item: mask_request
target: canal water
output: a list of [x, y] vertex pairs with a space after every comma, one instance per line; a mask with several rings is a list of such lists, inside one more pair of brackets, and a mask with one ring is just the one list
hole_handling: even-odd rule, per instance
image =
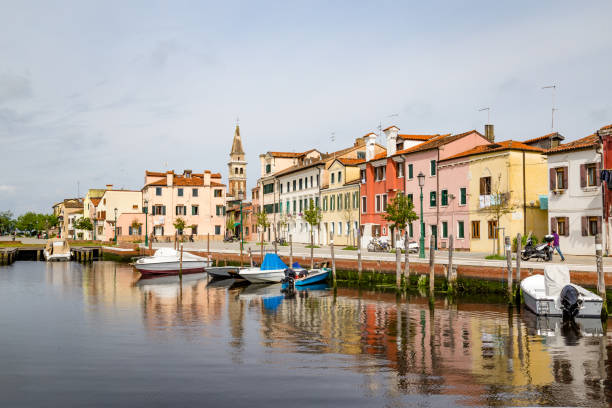
[[339, 288], [336, 296], [323, 286], [283, 296], [278, 285], [229, 287], [228, 282], [209, 283], [205, 275], [186, 275], [181, 286], [177, 277], [143, 280], [128, 266], [105, 261], [92, 264], [23, 262], [0, 268], [0, 407], [114, 406], [147, 407], [178, 406], [289, 407], [334, 406], [350, 407], [559, 405], [584, 406], [608, 406], [612, 401], [612, 332], [597, 322], [580, 322], [571, 328], [554, 319], [539, 319], [525, 311], [510, 311], [502, 302], [459, 298], [454, 302], [439, 298], [431, 310], [426, 298], [414, 294], [398, 300], [395, 294]]

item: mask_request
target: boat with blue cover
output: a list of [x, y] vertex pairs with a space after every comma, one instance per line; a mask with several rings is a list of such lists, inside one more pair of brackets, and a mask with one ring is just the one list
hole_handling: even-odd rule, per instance
[[[252, 283], [278, 283], [285, 278], [285, 271], [288, 267], [277, 254], [270, 253], [265, 255], [265, 257], [260, 267], [246, 268], [239, 271], [240, 276]], [[304, 269], [300, 267], [298, 263], [294, 263], [294, 270], [303, 271]]]
[[323, 267], [324, 268], [317, 269], [297, 271], [294, 269], [289, 269], [285, 271], [285, 278], [282, 280], [283, 284], [283, 289], [291, 285], [298, 287], [319, 284], [327, 280], [332, 269]]

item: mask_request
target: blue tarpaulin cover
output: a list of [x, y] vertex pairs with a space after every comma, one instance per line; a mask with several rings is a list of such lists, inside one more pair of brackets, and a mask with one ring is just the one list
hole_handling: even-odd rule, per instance
[[292, 266], [292, 268], [302, 269], [301, 268], [301, 267], [299, 263], [298, 262], [294, 262]]
[[271, 270], [286, 269], [287, 265], [283, 262], [279, 256], [275, 254], [269, 253], [270, 254], [266, 254], [263, 262], [260, 268], [262, 270]]

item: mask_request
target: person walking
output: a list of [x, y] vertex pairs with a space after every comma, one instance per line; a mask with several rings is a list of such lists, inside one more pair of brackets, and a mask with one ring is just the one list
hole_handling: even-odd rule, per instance
[[553, 253], [555, 249], [557, 252], [561, 257], [562, 262], [566, 261], [560, 249], [559, 236], [554, 228], [552, 231], [553, 239], [554, 237], [553, 244], [553, 248], [554, 246]]

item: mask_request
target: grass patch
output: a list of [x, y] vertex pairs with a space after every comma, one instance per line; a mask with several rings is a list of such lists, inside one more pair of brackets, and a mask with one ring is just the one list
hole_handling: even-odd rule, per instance
[[316, 245], [306, 245], [305, 248], [320, 248], [320, 246]]
[[283, 246], [286, 247], [290, 245], [287, 243], [283, 243], [279, 244], [279, 246]]
[[506, 257], [501, 255], [493, 254], [485, 257], [485, 259], [490, 260], [506, 260]]
[[349, 246], [351, 245], [347, 246], [341, 249], [343, 250], [347, 250], [356, 251], [358, 248], [355, 246]]

